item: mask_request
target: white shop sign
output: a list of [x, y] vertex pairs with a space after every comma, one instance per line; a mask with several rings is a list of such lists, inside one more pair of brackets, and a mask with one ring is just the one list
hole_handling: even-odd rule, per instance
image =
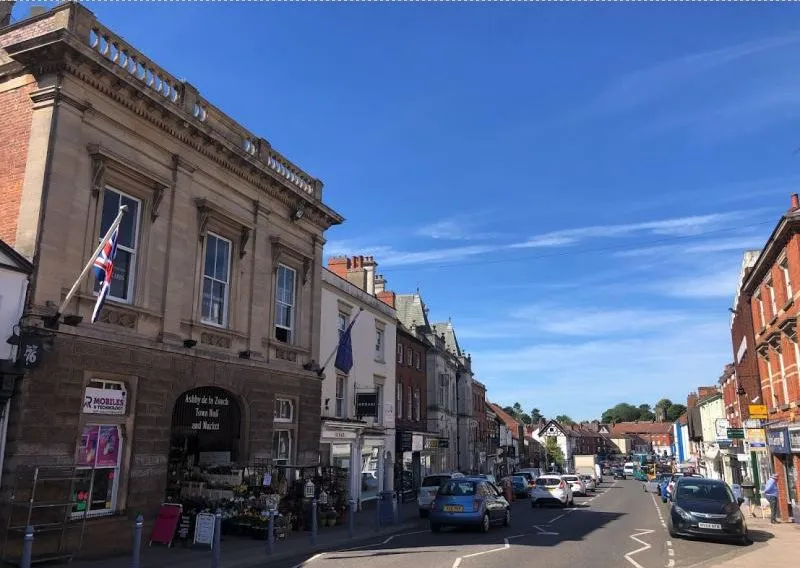
[[92, 414], [123, 415], [126, 413], [127, 403], [127, 390], [106, 389], [91, 387], [86, 387], [84, 396], [83, 413]]

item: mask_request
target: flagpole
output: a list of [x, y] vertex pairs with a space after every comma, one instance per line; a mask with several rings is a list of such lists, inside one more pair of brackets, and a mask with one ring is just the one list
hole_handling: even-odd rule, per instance
[[[337, 353], [341, 343], [342, 338], [347, 331], [347, 329], [340, 336], [336, 346], [333, 351], [325, 361], [321, 368], [317, 372], [318, 376], [322, 376], [326, 367]], [[354, 318], [348, 326], [348, 329], [352, 329], [357, 319], [361, 312], [363, 312], [364, 308], [360, 307]]]
[[53, 319], [55, 323], [62, 314], [77, 291], [84, 278], [92, 267], [97, 257], [111, 238], [112, 234], [120, 224], [123, 217], [128, 209], [128, 205], [122, 205], [119, 210], [118, 214], [105, 235], [78, 277], [65, 297]]

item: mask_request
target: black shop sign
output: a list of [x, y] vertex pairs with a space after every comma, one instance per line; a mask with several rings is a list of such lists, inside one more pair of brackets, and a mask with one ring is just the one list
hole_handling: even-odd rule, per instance
[[208, 434], [217, 434], [234, 437], [238, 436], [240, 424], [240, 413], [237, 401], [231, 393], [222, 389], [214, 387], [201, 387], [182, 394], [176, 402], [173, 418], [173, 425], [186, 433]]
[[356, 413], [357, 417], [377, 417], [378, 406], [377, 393], [358, 393], [356, 396]]

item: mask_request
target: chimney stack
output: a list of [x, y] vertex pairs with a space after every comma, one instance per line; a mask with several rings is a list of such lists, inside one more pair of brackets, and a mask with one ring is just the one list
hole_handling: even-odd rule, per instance
[[374, 288], [376, 296], [385, 291], [386, 280], [383, 275], [375, 275]]
[[697, 406], [698, 400], [698, 395], [693, 392], [688, 395], [687, 400], [687, 408], [693, 408]]
[[797, 193], [795, 193], [791, 195], [791, 206], [790, 211], [795, 211], [799, 209], [800, 209], [800, 198], [799, 198]]

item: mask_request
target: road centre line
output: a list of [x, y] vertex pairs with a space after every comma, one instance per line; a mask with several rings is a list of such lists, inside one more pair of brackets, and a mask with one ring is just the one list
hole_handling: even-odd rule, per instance
[[509, 540], [519, 538], [526, 536], [523, 534], [505, 537], [503, 546], [485, 551], [469, 554], [462, 557], [456, 558], [451, 568], [458, 568], [464, 559], [471, 558], [483, 555], [502, 551], [507, 550], [510, 546]]

